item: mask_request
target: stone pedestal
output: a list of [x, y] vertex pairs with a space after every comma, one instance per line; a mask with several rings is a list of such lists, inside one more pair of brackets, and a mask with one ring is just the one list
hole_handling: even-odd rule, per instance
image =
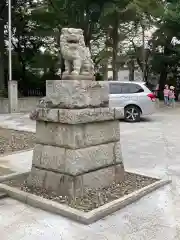
[[103, 82], [102, 83], [90, 80], [56, 80], [52, 81], [47, 81], [46, 86], [46, 95], [53, 103], [56, 107], [66, 109], [76, 109], [89, 108], [108, 107], [109, 103], [109, 92], [107, 83]]
[[[86, 74], [84, 75], [85, 74], [76, 76], [76, 80], [91, 80], [92, 81], [93, 80], [94, 82], [95, 78], [93, 75]], [[62, 79], [63, 80], [74, 80], [75, 76], [70, 74], [63, 74]]]
[[123, 179], [124, 169], [120, 145], [119, 118], [118, 111], [108, 108], [108, 87], [107, 83], [102, 83], [86, 80], [56, 80], [54, 81], [47, 81], [47, 95], [53, 102], [55, 108], [39, 108], [37, 118], [36, 133], [37, 143], [34, 150], [32, 165], [32, 170], [27, 182], [29, 186], [33, 186], [43, 188], [50, 191], [54, 191], [61, 195], [67, 195], [71, 197], [82, 196], [86, 188], [103, 188], [108, 186], [114, 182], [119, 182]]

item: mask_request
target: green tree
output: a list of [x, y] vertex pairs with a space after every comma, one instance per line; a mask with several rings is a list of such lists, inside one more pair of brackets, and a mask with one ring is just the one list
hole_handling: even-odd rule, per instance
[[164, 5], [163, 12], [162, 9], [159, 13], [158, 20], [156, 24], [157, 29], [153, 35], [150, 45], [153, 51], [152, 68], [154, 72], [160, 75], [159, 82], [160, 86], [160, 90], [162, 90], [164, 86], [168, 79], [168, 75], [173, 75], [174, 78], [176, 78], [177, 69], [180, 62], [180, 46], [178, 42], [180, 39], [180, 8], [179, 1], [175, 0], [168, 1], [166, 0]]
[[[150, 27], [150, 20], [153, 21], [152, 12], [155, 17], [156, 8], [160, 6], [158, 0], [150, 0], [143, 2], [139, 0], [132, 0], [134, 1], [126, 0], [122, 1], [116, 0], [107, 5], [104, 6], [104, 10], [102, 13], [101, 24], [103, 28], [105, 33], [108, 37], [108, 47], [112, 49], [112, 59], [113, 79], [117, 79], [118, 71], [118, 63], [119, 55], [121, 55], [122, 49], [122, 43], [124, 43], [124, 40], [128, 39], [130, 34], [131, 34], [131, 30], [132, 26], [137, 29], [139, 28], [143, 28], [143, 31]], [[142, 55], [143, 57], [141, 63], [142, 71], [145, 72], [144, 68], [146, 59], [144, 44], [142, 47]]]

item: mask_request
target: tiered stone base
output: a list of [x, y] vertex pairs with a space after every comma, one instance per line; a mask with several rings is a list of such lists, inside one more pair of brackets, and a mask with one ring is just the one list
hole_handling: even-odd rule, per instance
[[[77, 196], [82, 196], [86, 188], [103, 188], [108, 186], [114, 182], [120, 182], [123, 178], [124, 169], [123, 164], [120, 144], [119, 121], [115, 118], [119, 119], [118, 112], [108, 108], [100, 108], [71, 109], [44, 109], [42, 108], [38, 110], [37, 124], [36, 131], [37, 145], [35, 146], [32, 165], [32, 170], [27, 181], [28, 185], [43, 188], [49, 191], [54, 191], [61, 195], [67, 195], [73, 198]], [[95, 100], [88, 99], [86, 102], [90, 103]], [[102, 96], [103, 102], [108, 97]], [[66, 99], [66, 103], [69, 107], [69, 100]], [[85, 97], [90, 93], [84, 93]], [[98, 101], [101, 102], [101, 96]], [[65, 102], [64, 100], [63, 105], [64, 107]], [[89, 86], [88, 80], [87, 85]]]
[[32, 171], [28, 179], [28, 185], [32, 187], [42, 188], [48, 191], [52, 191], [62, 196], [68, 196], [74, 198], [79, 196], [83, 196], [86, 188], [94, 189], [107, 187], [114, 182], [121, 182], [123, 179], [123, 173], [124, 171], [123, 164], [119, 164], [117, 165], [109, 166], [104, 168], [89, 172], [85, 173], [81, 173], [81, 175], [73, 176], [64, 173], [64, 174], [45, 169], [39, 168], [33, 166]]

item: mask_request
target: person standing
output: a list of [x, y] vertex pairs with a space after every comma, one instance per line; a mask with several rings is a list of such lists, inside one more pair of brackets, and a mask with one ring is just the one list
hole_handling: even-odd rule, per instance
[[174, 86], [170, 86], [169, 95], [169, 105], [173, 107], [175, 107], [175, 87]]
[[164, 97], [164, 104], [167, 105], [169, 104], [169, 90], [170, 92], [169, 87], [168, 85], [165, 85], [163, 93]]

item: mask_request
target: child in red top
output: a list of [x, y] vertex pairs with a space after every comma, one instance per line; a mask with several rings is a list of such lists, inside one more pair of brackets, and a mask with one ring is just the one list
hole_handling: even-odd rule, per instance
[[174, 108], [175, 104], [175, 91], [173, 90], [175, 90], [174, 86], [170, 86], [169, 95], [169, 105], [172, 105]]

